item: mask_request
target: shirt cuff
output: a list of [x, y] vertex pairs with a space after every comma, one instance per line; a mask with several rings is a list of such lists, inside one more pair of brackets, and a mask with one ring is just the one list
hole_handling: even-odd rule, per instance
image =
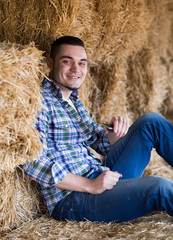
[[54, 185], [55, 185], [62, 181], [66, 176], [69, 172], [66, 168], [65, 165], [59, 165], [61, 164], [54, 163], [52, 167], [52, 176], [54, 181]]

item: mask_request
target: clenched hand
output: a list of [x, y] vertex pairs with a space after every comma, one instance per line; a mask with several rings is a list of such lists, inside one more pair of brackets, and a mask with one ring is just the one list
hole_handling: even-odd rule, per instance
[[109, 190], [113, 188], [117, 183], [122, 176], [121, 174], [115, 171], [116, 172], [110, 171], [105, 171], [96, 178], [95, 179], [91, 179], [90, 190], [89, 192], [93, 194], [98, 194], [102, 193], [106, 190]]

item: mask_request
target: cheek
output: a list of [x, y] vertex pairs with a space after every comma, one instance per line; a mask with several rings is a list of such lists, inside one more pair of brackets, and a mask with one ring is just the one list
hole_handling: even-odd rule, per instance
[[54, 70], [54, 74], [57, 75], [62, 75], [67, 71], [66, 68], [67, 67], [61, 66], [57, 65], [59, 66], [55, 66]]
[[87, 68], [85, 70], [84, 68], [82, 72], [84, 77], [85, 75], [86, 77], [87, 72]]

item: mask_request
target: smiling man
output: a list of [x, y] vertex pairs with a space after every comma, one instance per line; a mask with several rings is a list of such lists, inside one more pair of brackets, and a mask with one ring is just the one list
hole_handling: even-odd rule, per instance
[[[109, 123], [113, 126], [110, 130], [105, 130], [90, 118], [84, 106], [78, 98], [78, 89], [84, 81], [87, 71], [87, 55], [84, 47], [84, 43], [78, 38], [69, 36], [65, 36], [58, 39], [53, 43], [48, 64], [50, 71], [49, 77], [44, 79], [42, 86], [43, 104], [42, 109], [38, 115], [38, 121], [36, 125], [37, 130], [40, 132], [43, 149], [39, 160], [35, 160], [31, 163], [26, 163], [24, 167], [24, 172], [40, 184], [41, 193], [51, 216], [59, 220], [70, 220], [83, 221], [87, 219], [91, 221], [100, 221], [109, 222], [114, 221], [121, 222], [131, 220], [145, 215], [155, 210], [166, 211], [169, 215], [173, 216], [173, 181], [157, 176], [141, 177], [150, 159], [151, 148], [155, 148], [158, 154], [164, 158], [167, 163], [173, 166], [173, 126], [163, 117], [157, 113], [153, 113], [145, 114], [135, 121], [130, 128], [127, 121], [121, 117], [113, 116]], [[104, 161], [97, 158], [91, 153], [89, 146], [104, 156]]]
[[[48, 66], [50, 70], [50, 78], [54, 80], [61, 90], [64, 98], [69, 99], [72, 90], [77, 90], [83, 82], [85, 78], [87, 71], [87, 59], [86, 52], [83, 46], [70, 45], [66, 44], [62, 44], [57, 53], [54, 57], [54, 55], [48, 59]], [[53, 46], [53, 49], [56, 48], [56, 41]]]

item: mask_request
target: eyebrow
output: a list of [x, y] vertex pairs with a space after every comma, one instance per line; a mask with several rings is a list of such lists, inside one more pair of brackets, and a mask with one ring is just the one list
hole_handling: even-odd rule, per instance
[[[59, 58], [61, 59], [66, 58], [74, 60], [73, 59], [73, 57], [67, 56], [63, 56]], [[80, 61], [84, 61], [87, 62], [87, 59], [83, 58], [85, 59], [80, 59]]]

